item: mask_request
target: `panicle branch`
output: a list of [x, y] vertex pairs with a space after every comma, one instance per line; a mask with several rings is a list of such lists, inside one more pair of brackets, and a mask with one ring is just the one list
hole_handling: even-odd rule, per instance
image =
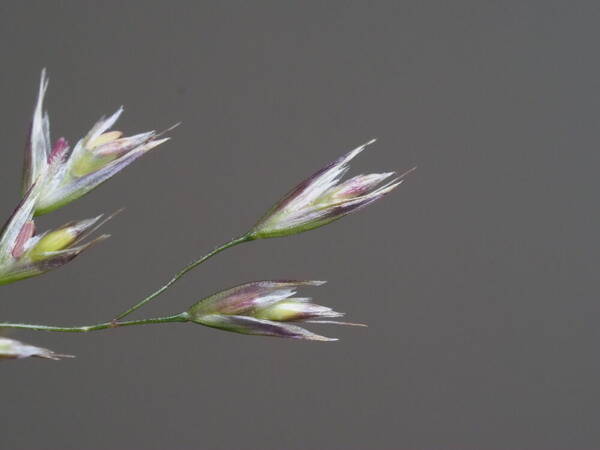
[[[108, 322], [82, 326], [55, 326], [20, 323], [0, 323], [0, 328], [72, 333], [83, 333], [129, 326], [166, 323], [190, 322], [237, 333], [319, 341], [332, 341], [336, 340], [312, 332], [299, 325], [315, 324], [365, 325], [338, 321], [344, 314], [311, 302], [311, 298], [294, 296], [299, 288], [322, 285], [322, 281], [258, 281], [244, 284], [219, 292], [194, 303], [188, 310], [171, 316], [124, 321], [123, 319], [158, 297], [188, 273], [209, 259], [225, 250], [253, 240], [293, 235], [323, 226], [361, 209], [387, 195], [399, 186], [411, 169], [398, 176], [393, 172], [362, 174], [342, 181], [351, 161], [376, 140], [371, 140], [328, 164], [300, 183], [284, 196], [245, 234], [222, 245], [186, 266], [159, 288]], [[141, 156], [170, 139], [162, 136], [177, 125], [162, 132], [148, 131], [129, 136], [112, 128], [123, 112], [123, 106], [109, 117], [102, 117], [72, 148], [64, 137], [59, 137], [52, 145], [48, 113], [44, 109], [44, 100], [48, 85], [48, 77], [43, 69], [26, 146], [22, 178], [23, 196], [17, 207], [0, 232], [0, 285], [39, 275], [64, 265], [89, 248], [109, 237], [106, 233], [90, 240], [90, 235], [115, 215], [68, 222], [63, 226], [41, 233], [37, 232], [36, 217], [56, 210], [83, 196], [122, 170]], [[0, 359], [35, 357], [58, 360], [69, 356], [7, 338], [0, 338]]]

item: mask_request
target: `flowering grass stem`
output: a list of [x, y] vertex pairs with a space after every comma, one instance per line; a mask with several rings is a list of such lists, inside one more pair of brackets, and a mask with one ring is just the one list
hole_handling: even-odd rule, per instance
[[83, 333], [93, 331], [116, 328], [127, 326], [180, 322], [187, 322], [190, 320], [187, 312], [182, 313], [170, 316], [121, 322], [117, 321], [112, 321], [91, 325], [72, 327], [66, 327], [42, 325], [15, 323], [0, 323], [0, 328], [20, 329], [24, 329], [36, 331], [61, 332]]
[[157, 297], [165, 291], [186, 274], [207, 260], [221, 252], [229, 248], [231, 248], [239, 244], [253, 240], [255, 239], [248, 234], [232, 240], [216, 248], [209, 253], [191, 263], [177, 273], [165, 284], [157, 290], [127, 310], [116, 316], [113, 320], [117, 321], [129, 315]]
[[36, 331], [62, 332], [81, 333], [129, 326], [178, 322], [188, 322], [190, 319], [189, 313], [185, 312], [171, 316], [127, 321], [120, 320], [129, 315], [157, 297], [169, 288], [186, 274], [210, 258], [227, 249], [254, 239], [251, 235], [244, 235], [244, 236], [234, 239], [216, 248], [212, 251], [199, 259], [194, 261], [178, 272], [164, 285], [127, 310], [120, 314], [110, 321], [91, 325], [71, 327], [40, 325], [20, 323], [0, 323], [0, 328], [21, 329]]

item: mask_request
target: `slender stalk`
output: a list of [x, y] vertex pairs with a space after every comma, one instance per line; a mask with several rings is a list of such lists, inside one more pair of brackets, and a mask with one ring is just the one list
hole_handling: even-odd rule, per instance
[[182, 313], [170, 316], [137, 320], [120, 322], [116, 321], [106, 322], [92, 325], [73, 327], [67, 327], [40, 325], [17, 323], [0, 323], [0, 328], [24, 329], [36, 331], [63, 332], [80, 333], [129, 326], [164, 323], [183, 322], [189, 321], [189, 316], [187, 312]]
[[143, 299], [139, 302], [127, 310], [116, 316], [112, 321], [117, 321], [127, 316], [143, 306], [161, 294], [186, 274], [207, 260], [221, 252], [227, 249], [235, 246], [241, 243], [250, 241], [255, 239], [251, 236], [247, 234], [243, 236], [232, 240], [216, 248], [212, 251], [199, 259], [191, 263], [176, 274], [165, 284], [157, 290]]

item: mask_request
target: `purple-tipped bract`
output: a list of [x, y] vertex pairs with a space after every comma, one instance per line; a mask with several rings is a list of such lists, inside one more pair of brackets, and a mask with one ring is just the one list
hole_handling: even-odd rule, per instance
[[38, 97], [34, 112], [28, 140], [25, 151], [25, 159], [23, 173], [23, 191], [27, 192], [34, 183], [38, 186], [39, 192], [34, 209], [34, 215], [45, 214], [67, 204], [84, 195], [110, 178], [153, 148], [170, 139], [158, 137], [162, 134], [151, 131], [128, 137], [123, 137], [120, 131], [108, 131], [115, 123], [123, 111], [122, 107], [108, 118], [101, 118], [83, 138], [71, 149], [66, 139], [61, 137], [52, 145], [50, 135], [49, 116], [43, 109], [43, 103], [48, 84], [48, 80], [44, 69], [41, 78]]
[[375, 140], [372, 140], [332, 162], [298, 185], [268, 211], [265, 215], [254, 227], [248, 235], [254, 238], [264, 238], [285, 236], [313, 229], [322, 226], [360, 209], [381, 198], [402, 183], [404, 174], [387, 181], [396, 174], [393, 172], [358, 175], [344, 182], [339, 182], [349, 168], [349, 162]]
[[330, 320], [344, 315], [327, 307], [311, 303], [310, 298], [295, 298], [296, 288], [322, 285], [324, 281], [258, 281], [245, 284], [220, 292], [200, 301], [190, 308], [188, 312], [190, 319], [196, 323], [237, 333], [319, 341], [334, 341], [338, 339], [329, 338], [313, 333], [295, 324], [298, 323], [333, 323], [345, 325], [361, 325]]
[[92, 246], [109, 237], [109, 235], [102, 235], [90, 241], [82, 242], [96, 229], [112, 217], [110, 216], [101, 222], [101, 215], [94, 218], [69, 223], [50, 231], [40, 234], [36, 234], [33, 213], [39, 190], [35, 184], [29, 190], [19, 205], [8, 220], [0, 233], [0, 284], [6, 284], [41, 274], [64, 265]]

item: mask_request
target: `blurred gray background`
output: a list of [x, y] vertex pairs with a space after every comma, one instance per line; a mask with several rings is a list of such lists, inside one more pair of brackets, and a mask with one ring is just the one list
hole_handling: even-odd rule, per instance
[[251, 243], [222, 254], [194, 272], [137, 317], [178, 312], [213, 291], [255, 279], [304, 278], [329, 279], [328, 285], [309, 291], [318, 301], [348, 313], [348, 319], [369, 323], [368, 329], [326, 327], [317, 330], [342, 340], [331, 345], [242, 336], [191, 325], [148, 326], [79, 335], [14, 332], [13, 337], [79, 357], [61, 362], [26, 360], [1, 364], [2, 399], [0, 449], [599, 449], [600, 354], [597, 214], [600, 105], [599, 2], [520, 1], [516, 2], [352, 2], [1, 2], [0, 6], [0, 109], [2, 140], [0, 207], [6, 217], [18, 199], [22, 152], [42, 66], [48, 68], [51, 82], [47, 100], [54, 136], [77, 141], [99, 117], [124, 104], [127, 111], [117, 127], [130, 134], [182, 122], [170, 141], [82, 200], [39, 220], [42, 228], [126, 206], [128, 210], [104, 228], [114, 236], [73, 263], [49, 275], [0, 288], [2, 320], [72, 325], [104, 321], [150, 292], [186, 263], [248, 229], [265, 210], [291, 187], [330, 160], [375, 136], [380, 141], [355, 161], [353, 173], [420, 167], [397, 192], [363, 211], [324, 228], [293, 237]]

